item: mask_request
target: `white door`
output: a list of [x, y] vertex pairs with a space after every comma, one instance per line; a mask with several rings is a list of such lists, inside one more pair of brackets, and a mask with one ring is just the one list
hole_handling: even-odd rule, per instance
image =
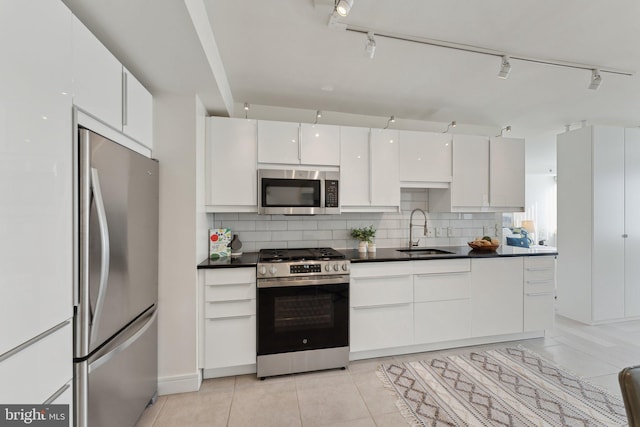
[[640, 129], [625, 129], [625, 233], [628, 237], [624, 240], [625, 248], [625, 278], [625, 317], [640, 316]]
[[483, 136], [463, 135], [453, 135], [453, 180], [451, 186], [451, 206], [456, 207], [488, 207], [489, 199], [489, 139]]
[[214, 211], [257, 212], [257, 121], [238, 118], [208, 117], [207, 122], [207, 134], [205, 150], [206, 156], [206, 203]]
[[490, 190], [490, 205], [493, 207], [501, 207], [524, 208], [525, 202], [525, 144], [524, 139], [508, 138], [497, 137], [490, 140], [489, 156], [490, 162], [489, 168], [490, 172], [489, 186]]
[[347, 206], [369, 206], [370, 202], [370, 183], [369, 168], [370, 164], [369, 147], [369, 128], [347, 127], [340, 127], [341, 140], [340, 149], [341, 153], [340, 158], [340, 192], [341, 204], [343, 208]]
[[153, 98], [150, 92], [127, 70], [123, 68], [123, 93], [125, 97], [123, 101], [123, 115], [122, 119], [123, 125], [123, 132], [150, 149], [153, 149]]
[[371, 206], [400, 207], [399, 159], [398, 130], [392, 130], [372, 129], [370, 134], [371, 154]]
[[408, 131], [400, 130], [399, 136], [400, 182], [450, 182], [452, 178], [452, 135], [448, 134], [428, 132]]
[[612, 127], [593, 127], [593, 239], [592, 248], [593, 254], [592, 275], [593, 321], [624, 318], [625, 304], [625, 240], [622, 236], [625, 232], [625, 184], [624, 169], [625, 163], [624, 140], [624, 129]]
[[258, 162], [263, 163], [275, 163], [299, 165], [301, 156], [299, 141], [299, 123], [268, 121], [259, 120], [258, 123]]
[[340, 166], [340, 127], [331, 125], [301, 123], [300, 127], [301, 149], [301, 164], [314, 165]]

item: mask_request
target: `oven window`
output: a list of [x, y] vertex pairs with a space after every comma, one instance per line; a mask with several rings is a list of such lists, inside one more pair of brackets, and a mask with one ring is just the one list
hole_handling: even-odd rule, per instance
[[292, 179], [284, 179], [262, 178], [262, 201], [263, 207], [320, 207], [320, 180]]
[[333, 327], [334, 321], [334, 313], [331, 294], [325, 294], [323, 295], [315, 295], [287, 296], [277, 297], [274, 302], [275, 306], [274, 325], [276, 331], [291, 331]]

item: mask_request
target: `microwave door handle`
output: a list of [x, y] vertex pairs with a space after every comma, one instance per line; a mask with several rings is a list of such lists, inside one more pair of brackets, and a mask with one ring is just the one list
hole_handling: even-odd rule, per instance
[[89, 343], [93, 343], [97, 338], [98, 330], [108, 284], [108, 279], [110, 264], [110, 252], [109, 233], [103, 196], [102, 196], [98, 171], [96, 168], [91, 168], [91, 187], [96, 208], [101, 244], [101, 260], [100, 275], [98, 293], [96, 304], [92, 319], [90, 337]]

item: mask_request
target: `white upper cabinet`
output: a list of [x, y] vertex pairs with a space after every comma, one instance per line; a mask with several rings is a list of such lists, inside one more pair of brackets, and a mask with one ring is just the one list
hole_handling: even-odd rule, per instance
[[402, 187], [424, 188], [448, 186], [452, 179], [452, 135], [447, 133], [439, 133], [411, 131], [399, 130], [400, 183]]
[[300, 128], [301, 164], [311, 165], [340, 166], [340, 127], [331, 125], [301, 123]]
[[73, 16], [73, 101], [75, 105], [118, 130], [122, 130], [122, 65], [118, 60], [89, 30], [79, 19]]
[[300, 164], [300, 145], [299, 141], [300, 135], [299, 123], [268, 121], [259, 120], [258, 123], [258, 162], [263, 163], [275, 163], [296, 165]]
[[258, 162], [276, 164], [335, 166], [340, 165], [340, 135], [338, 126], [327, 125], [270, 121], [259, 120], [258, 125]]
[[206, 198], [207, 212], [257, 212], [257, 121], [236, 118], [208, 117], [207, 121], [206, 158]]
[[0, 355], [72, 317], [72, 241], [72, 187], [72, 32], [72, 14], [61, 2], [44, 0], [2, 1], [0, 16], [0, 48], [3, 58], [0, 74], [0, 197], [2, 207], [0, 211], [0, 321]]
[[370, 135], [371, 157], [371, 167], [370, 171], [371, 183], [371, 206], [399, 208], [400, 204], [399, 159], [398, 130], [392, 130], [372, 129]]
[[431, 189], [429, 193], [429, 210], [435, 212], [476, 212], [523, 211], [525, 199], [525, 177], [524, 140], [513, 138], [492, 138], [470, 135], [453, 135], [453, 177], [450, 189]]
[[491, 207], [500, 208], [511, 208], [520, 209], [524, 207], [525, 203], [525, 144], [524, 139], [512, 138], [496, 137], [490, 139], [490, 165], [489, 169], [490, 173], [490, 179], [489, 183], [490, 193], [490, 199], [489, 203]]
[[152, 148], [153, 134], [153, 98], [150, 92], [127, 70], [123, 68], [122, 80], [123, 88], [123, 114], [122, 118], [123, 132], [132, 138], [144, 144], [149, 148]]
[[341, 127], [341, 142], [340, 146], [341, 154], [340, 183], [340, 190], [341, 206], [343, 211], [351, 207], [367, 207], [371, 205], [370, 192], [370, 169], [369, 128], [347, 127]]

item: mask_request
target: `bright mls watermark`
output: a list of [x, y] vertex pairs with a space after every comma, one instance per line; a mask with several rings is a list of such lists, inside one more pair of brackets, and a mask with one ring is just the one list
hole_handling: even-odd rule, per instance
[[53, 404], [49, 405], [0, 405], [0, 427], [32, 426], [43, 427], [69, 427], [69, 405], [63, 404]]

